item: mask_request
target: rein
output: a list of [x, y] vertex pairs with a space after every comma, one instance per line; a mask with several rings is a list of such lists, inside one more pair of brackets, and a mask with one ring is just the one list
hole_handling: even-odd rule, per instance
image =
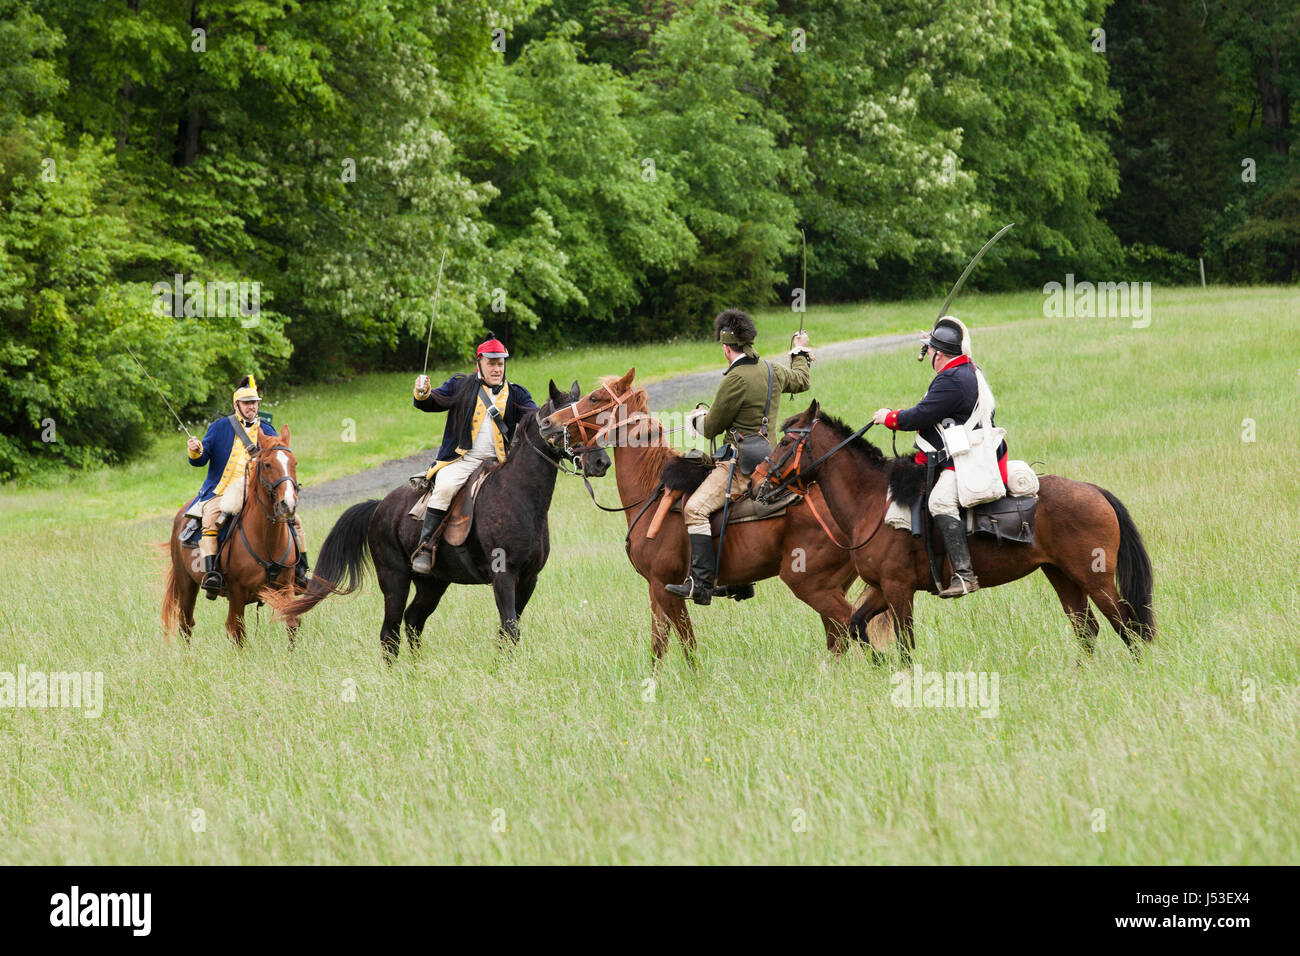
[[[526, 440], [530, 447], [564, 474], [581, 478], [592, 501], [600, 510], [613, 513], [622, 513], [642, 502], [640, 502], [621, 508], [612, 508], [604, 506], [598, 501], [593, 487], [581, 464], [582, 455], [594, 448], [602, 447], [595, 444], [584, 446], [569, 446], [567, 427], [563, 431], [565, 449], [558, 457], [554, 458], [534, 442], [531, 433], [525, 433]], [[543, 439], [544, 444], [553, 452], [558, 450]], [[570, 467], [565, 466], [566, 457], [571, 463]]]
[[[869, 422], [843, 440], [804, 469], [799, 468], [798, 459], [813, 429], [821, 421], [817, 417], [807, 428], [787, 429], [787, 434], [796, 434], [801, 436], [795, 448], [795, 470], [781, 479], [778, 485], [769, 492], [764, 492], [762, 498], [774, 497], [783, 490], [799, 491], [788, 484], [792, 481], [801, 481], [817, 467], [853, 441], [863, 435], [873, 426], [875, 422]], [[789, 452], [779, 463], [773, 462], [770, 454], [763, 460], [769, 467], [768, 474], [782, 466], [789, 457]]]
[[880, 515], [870, 533], [858, 544], [841, 545], [815, 504], [813, 496], [807, 487], [796, 487], [821, 464], [871, 428], [874, 422], [867, 423], [817, 459], [805, 468], [800, 466], [800, 459], [813, 429], [821, 420], [817, 418], [805, 428], [787, 430], [787, 434], [796, 434], [800, 436], [793, 449], [785, 454], [779, 463], [772, 461], [772, 454], [763, 460], [768, 467], [768, 475], [784, 466], [793, 454], [794, 460], [792, 471], [782, 478], [774, 489], [762, 492], [758, 497], [762, 500], [771, 500], [784, 490], [798, 495], [805, 501], [814, 517], [832, 543], [842, 550], [851, 551], [860, 549], [870, 542], [883, 525], [888, 506], [882, 506]]
[[[570, 411], [572, 416], [560, 426], [565, 453], [571, 455], [575, 463], [585, 453], [595, 449], [616, 447], [618, 443], [606, 444], [610, 431], [621, 424], [624, 428], [632, 421], [644, 420], [657, 423], [656, 419], [646, 413], [638, 412], [619, 423], [613, 413], [627, 402], [635, 390], [630, 389], [621, 396], [615, 394], [606, 382], [602, 387], [608, 392], [612, 400], [610, 404], [589, 409], [580, 415], [575, 411], [571, 411], [578, 403], [574, 402], [551, 414], [556, 416], [562, 411]], [[641, 499], [626, 506], [614, 508], [602, 505], [597, 499], [593, 487], [585, 474], [575, 471], [571, 474], [580, 474], [592, 501], [598, 509], [608, 513], [623, 513], [651, 501], [657, 496], [659, 488]], [[599, 417], [608, 413], [612, 415], [611, 421], [603, 426], [596, 427], [588, 441], [574, 445], [570, 444], [569, 427], [577, 426], [581, 440], [587, 438], [586, 430], [595, 424], [586, 420], [592, 417]], [[676, 431], [686, 426], [680, 426]]]

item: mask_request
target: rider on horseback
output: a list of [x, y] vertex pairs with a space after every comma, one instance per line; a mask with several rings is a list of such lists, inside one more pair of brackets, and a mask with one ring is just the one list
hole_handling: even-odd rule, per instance
[[700, 404], [688, 417], [688, 424], [706, 439], [727, 432], [731, 436], [714, 468], [685, 503], [684, 514], [691, 552], [689, 576], [682, 585], [665, 585], [667, 591], [680, 597], [689, 597], [698, 604], [709, 604], [714, 592], [716, 557], [711, 532], [710, 515], [726, 503], [729, 482], [733, 498], [744, 494], [750, 488], [751, 476], [736, 467], [736, 446], [745, 438], [761, 434], [766, 439], [767, 422], [777, 419], [781, 393], [800, 393], [810, 388], [810, 361], [807, 333], [800, 331], [792, 341], [789, 368], [762, 361], [752, 346], [757, 334], [753, 320], [741, 309], [727, 309], [715, 318], [715, 339], [721, 343], [727, 367], [712, 404], [707, 410]]
[[[943, 598], [961, 597], [980, 588], [972, 568], [965, 528], [958, 506], [958, 485], [955, 467], [945, 447], [941, 426], [950, 421], [960, 425], [970, 420], [978, 402], [979, 384], [976, 368], [972, 363], [969, 332], [961, 321], [951, 316], [942, 316], [923, 342], [922, 357], [928, 350], [935, 375], [924, 398], [914, 407], [901, 410], [879, 409], [871, 420], [892, 429], [918, 432], [916, 462], [931, 463], [942, 469], [928, 498], [928, 508], [941, 534], [955, 572], [949, 586], [938, 593]], [[1004, 441], [996, 451], [1003, 484], [1007, 479], [1007, 449]]]
[[414, 382], [414, 406], [424, 412], [449, 412], [441, 448], [426, 477], [434, 482], [426, 507], [419, 545], [412, 556], [411, 569], [418, 574], [430, 574], [433, 568], [434, 552], [431, 540], [448, 509], [455, 494], [479, 465], [488, 460], [504, 461], [517, 424], [524, 415], [538, 407], [525, 387], [505, 381], [505, 364], [509, 354], [504, 344], [490, 336], [476, 349], [476, 374], [456, 374], [434, 390], [427, 375], [419, 375]]
[[[221, 504], [225, 493], [231, 488], [231, 498], [243, 499], [246, 463], [257, 452], [258, 434], [278, 435], [270, 422], [259, 417], [258, 410], [261, 399], [253, 375], [242, 378], [233, 395], [233, 414], [217, 419], [210, 424], [202, 440], [191, 437], [187, 442], [189, 463], [197, 467], [208, 465], [208, 472], [198, 494], [186, 511], [192, 515], [195, 508], [201, 506], [202, 532], [199, 545], [205, 572], [200, 584], [210, 599], [216, 599], [225, 583], [217, 564], [218, 525], [222, 512]], [[293, 520], [299, 552], [295, 573], [295, 583], [299, 589], [306, 589], [309, 568], [305, 547], [305, 538], [301, 519], [295, 512]]]

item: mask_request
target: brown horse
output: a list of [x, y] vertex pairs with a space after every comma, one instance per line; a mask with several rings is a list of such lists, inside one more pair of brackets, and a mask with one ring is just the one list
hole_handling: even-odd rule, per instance
[[[1088, 604], [1090, 598], [1133, 653], [1155, 638], [1150, 560], [1138, 530], [1124, 505], [1110, 492], [1095, 485], [1050, 475], [1041, 477], [1034, 544], [1002, 543], [979, 533], [969, 539], [972, 562], [982, 588], [1004, 584], [1041, 568], [1052, 584], [1083, 648], [1091, 654], [1099, 625]], [[761, 496], [788, 482], [800, 486], [815, 478], [830, 512], [840, 526], [851, 529], [848, 543], [858, 574], [873, 587], [852, 618], [855, 632], [876, 613], [892, 612], [904, 663], [910, 662], [914, 592], [935, 591], [924, 541], [885, 524], [886, 494], [891, 484], [887, 470], [920, 468], [906, 458], [887, 460], [880, 450], [821, 409], [815, 400], [807, 410], [783, 423], [784, 438], [755, 473], [754, 484]]]
[[[653, 537], [646, 536], [652, 522], [651, 507], [664, 465], [681, 456], [667, 443], [662, 425], [648, 413], [646, 390], [631, 388], [636, 369], [631, 369], [620, 379], [610, 379], [598, 389], [547, 417], [546, 428], [563, 432], [574, 448], [613, 447], [616, 482], [628, 523], [627, 551], [634, 567], [648, 582], [652, 616], [652, 650], [657, 662], [663, 660], [669, 641], [669, 625], [677, 632], [688, 660], [693, 661], [697, 642], [684, 600], [667, 592], [664, 585], [681, 581], [688, 571], [689, 545], [683, 521], [669, 517]], [[779, 575], [798, 598], [820, 613], [829, 651], [842, 652], [853, 609], [845, 595], [856, 576], [850, 557], [829, 541], [804, 502], [795, 503], [782, 516], [728, 526], [717, 578], [719, 585], [742, 585]]]
[[[258, 449], [246, 465], [244, 500], [239, 514], [226, 520], [237, 522], [218, 552], [229, 605], [225, 629], [236, 645], [242, 647], [245, 641], [244, 610], [248, 604], [264, 601], [274, 590], [294, 594], [294, 570], [299, 548], [289, 529], [297, 503], [296, 457], [289, 446], [290, 433], [287, 426], [278, 437], [258, 433]], [[169, 638], [179, 624], [181, 634], [188, 643], [194, 624], [194, 609], [203, 570], [198, 549], [185, 549], [180, 544], [180, 531], [186, 519], [182, 508], [174, 518], [170, 546], [171, 563], [166, 581], [162, 615], [165, 632]], [[299, 622], [295, 616], [286, 620], [291, 647]], [[278, 569], [276, 584], [270, 584], [267, 564]]]

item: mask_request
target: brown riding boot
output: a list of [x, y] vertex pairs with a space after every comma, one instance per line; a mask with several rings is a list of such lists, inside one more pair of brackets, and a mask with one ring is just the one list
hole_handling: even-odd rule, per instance
[[430, 574], [433, 568], [434, 560], [434, 547], [431, 542], [433, 536], [445, 515], [447, 511], [429, 508], [425, 512], [420, 541], [412, 557], [411, 565], [413, 573], [420, 574]]
[[978, 580], [972, 569], [964, 523], [960, 519], [945, 515], [934, 515], [934, 521], [940, 532], [953, 567], [954, 575], [948, 587], [939, 591], [940, 598], [958, 598], [980, 589]]

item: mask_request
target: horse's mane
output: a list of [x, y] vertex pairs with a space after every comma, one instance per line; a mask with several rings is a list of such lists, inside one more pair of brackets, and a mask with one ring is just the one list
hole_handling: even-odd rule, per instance
[[[846, 447], [864, 456], [873, 464], [884, 467], [887, 460], [883, 452], [875, 445], [860, 435], [852, 439]], [[837, 443], [846, 439], [857, 430], [842, 420], [828, 413], [823, 408], [818, 415], [819, 421], [829, 429], [836, 438]], [[781, 426], [782, 432], [787, 429], [803, 414], [801, 413], [786, 420]]]
[[[648, 420], [642, 419], [633, 424], [632, 428], [647, 431], [646, 443], [638, 445], [641, 455], [633, 479], [636, 484], [652, 487], [658, 484], [663, 469], [666, 463], [681, 456], [661, 434], [652, 442], [649, 437], [650, 430], [664, 431], [663, 425], [657, 418], [649, 415], [647, 394], [645, 388], [637, 388], [631, 394], [624, 407], [628, 414], [641, 414], [649, 416]], [[601, 379], [602, 385], [618, 381], [622, 376], [606, 376]]]

